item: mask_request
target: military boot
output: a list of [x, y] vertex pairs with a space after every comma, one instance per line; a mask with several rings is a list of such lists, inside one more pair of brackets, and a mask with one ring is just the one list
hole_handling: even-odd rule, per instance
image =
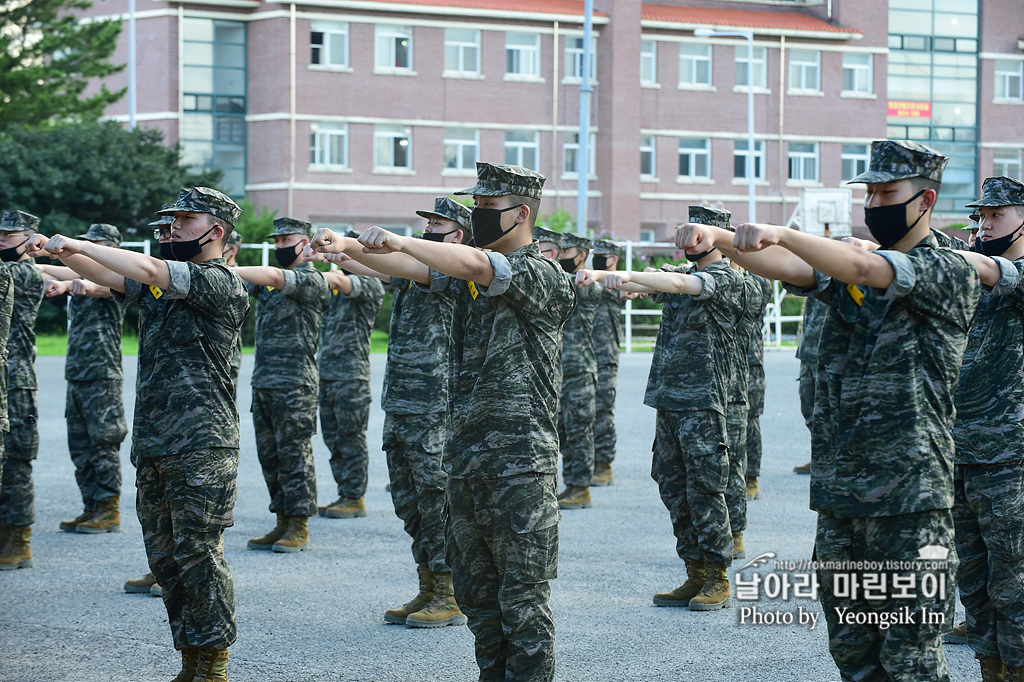
[[10, 570], [29, 567], [33, 566], [30, 544], [31, 526], [17, 526], [11, 525], [10, 534], [8, 541], [0, 552], [0, 570]]
[[722, 565], [707, 563], [705, 581], [704, 585], [700, 592], [690, 600], [689, 609], [697, 611], [707, 611], [731, 607], [731, 592], [726, 567]]
[[1013, 666], [1005, 663], [1005, 673], [1004, 682], [1024, 682], [1024, 667], [1020, 666]]
[[255, 538], [249, 539], [247, 543], [248, 549], [255, 550], [272, 550], [274, 543], [278, 541], [284, 534], [287, 528], [288, 518], [282, 512], [277, 512], [277, 524], [272, 530], [263, 536]]
[[160, 598], [162, 597], [163, 591], [162, 586], [158, 583], [154, 583], [151, 587], [149, 591], [151, 596]]
[[151, 573], [148, 573], [143, 576], [135, 579], [127, 580], [124, 584], [124, 592], [129, 593], [148, 594], [151, 590], [152, 586], [156, 584], [155, 576]]
[[705, 582], [705, 565], [703, 561], [699, 560], [686, 559], [685, 563], [687, 575], [687, 579], [685, 583], [669, 592], [655, 594], [653, 599], [654, 605], [668, 607], [683, 607], [688, 606], [690, 600], [700, 592]]
[[733, 531], [732, 536], [733, 544], [732, 559], [741, 559], [745, 558], [745, 548], [743, 538], [742, 531]]
[[284, 533], [272, 546], [273, 552], [284, 552], [288, 553], [304, 551], [310, 548], [308, 525], [308, 517], [304, 516], [293, 516], [288, 518], [287, 526]]
[[98, 502], [95, 512], [87, 519], [79, 523], [75, 528], [75, 532], [89, 534], [96, 534], [120, 531], [119, 497], [115, 496]]
[[366, 516], [366, 510], [365, 503], [363, 498], [349, 498], [342, 496], [339, 499], [324, 507], [320, 515], [330, 518], [353, 518]]
[[588, 487], [567, 485], [566, 489], [558, 496], [558, 504], [560, 509], [583, 509], [592, 507], [591, 495]]
[[59, 530], [65, 532], [75, 532], [77, 525], [85, 521], [94, 513], [94, 510], [86, 508], [83, 512], [73, 519], [68, 520], [64, 520], [59, 523]]
[[757, 500], [760, 496], [759, 486], [757, 477], [748, 476], [746, 479], [746, 496], [747, 500]]
[[395, 624], [406, 624], [406, 620], [409, 615], [418, 611], [428, 604], [433, 598], [434, 574], [426, 564], [417, 565], [417, 570], [419, 577], [419, 592], [413, 599], [397, 609], [390, 609], [385, 612], [384, 618], [385, 622]]
[[8, 524], [0, 522], [0, 551], [5, 546], [10, 536], [11, 526]]
[[200, 650], [198, 647], [186, 646], [181, 650], [182, 664], [182, 668], [176, 677], [171, 680], [171, 682], [193, 682], [198, 666]]
[[[196, 672], [192, 680], [196, 682], [227, 682], [226, 669], [229, 656], [228, 650], [199, 649]], [[307, 517], [297, 517], [305, 519]]]
[[610, 462], [596, 462], [592, 478], [591, 485], [599, 487], [609, 486], [613, 484], [613, 476], [612, 467]]
[[943, 635], [942, 637], [944, 642], [952, 644], [957, 644], [962, 645], [967, 644], [966, 626], [966, 622], [964, 621], [955, 625], [950, 632]]
[[998, 657], [984, 657], [978, 659], [981, 670], [981, 678], [982, 682], [1008, 682], [1010, 678], [1007, 674], [1006, 667]]
[[807, 463], [793, 468], [794, 473], [805, 475], [809, 475], [811, 467], [811, 462]]
[[452, 584], [452, 573], [434, 573], [434, 582], [433, 599], [420, 610], [409, 615], [406, 621], [406, 626], [414, 628], [430, 628], [451, 625], [465, 625], [469, 619], [461, 612], [454, 598]]

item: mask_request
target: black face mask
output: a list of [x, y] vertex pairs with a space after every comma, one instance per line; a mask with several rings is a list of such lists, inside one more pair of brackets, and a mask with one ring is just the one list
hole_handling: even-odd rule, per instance
[[[1011, 233], [1002, 237], [993, 239], [986, 241], [976, 237], [972, 250], [987, 256], [1000, 256], [1016, 241], [1021, 237], [1020, 231], [1024, 226], [1024, 221], [1020, 226]], [[1016, 237], [1013, 235], [1017, 233]]]
[[287, 268], [294, 262], [298, 255], [299, 244], [289, 247], [276, 248], [274, 253], [276, 262], [283, 268]]
[[458, 227], [457, 229], [442, 233], [432, 232], [423, 232], [422, 238], [427, 241], [438, 242], [443, 242], [445, 237], [458, 231]]
[[[191, 240], [165, 242], [169, 247], [169, 260], [173, 260], [181, 262], [185, 262], [189, 261], [202, 252], [202, 247], [212, 241], [213, 239], [200, 243], [200, 240], [211, 232], [217, 226], [215, 225], [198, 238]], [[161, 253], [163, 256], [163, 244], [161, 244]]]
[[710, 254], [716, 249], [713, 247], [704, 252], [694, 255], [684, 252], [686, 259], [691, 262], [695, 263]]
[[560, 258], [558, 261], [563, 270], [568, 273], [573, 273], [577, 268], [577, 264], [575, 258]]
[[165, 260], [173, 260], [170, 241], [159, 242], [159, 253], [161, 258]]
[[886, 250], [890, 249], [911, 231], [920, 221], [926, 212], [922, 212], [915, 222], [908, 226], [906, 220], [906, 208], [927, 190], [921, 190], [907, 201], [899, 204], [869, 208], [865, 208], [865, 222], [871, 234], [879, 243], [881, 249]]
[[594, 255], [592, 263], [594, 270], [605, 270], [608, 265], [608, 257], [605, 255]]
[[4, 249], [0, 249], [0, 259], [4, 262], [10, 262], [17, 261], [24, 253], [19, 252], [19, 248], [29, 241], [31, 239], [31, 235], [21, 243], [13, 247], [9, 247]]
[[515, 225], [503, 231], [501, 227], [501, 215], [505, 212], [519, 208], [524, 204], [520, 204], [503, 209], [477, 208], [472, 209], [472, 223], [476, 246], [485, 247], [495, 242], [513, 230]]

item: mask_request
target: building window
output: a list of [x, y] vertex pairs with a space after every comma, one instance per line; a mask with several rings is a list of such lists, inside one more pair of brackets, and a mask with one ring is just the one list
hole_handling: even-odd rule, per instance
[[[736, 140], [734, 146], [734, 178], [739, 179], [747, 179], [746, 164], [749, 153], [749, 149], [748, 140]], [[754, 175], [755, 179], [765, 180], [765, 166], [764, 141], [755, 141], [753, 157]]]
[[652, 84], [657, 83], [657, 45], [656, 41], [650, 40], [645, 40], [641, 42], [641, 71], [640, 76], [642, 84]]
[[737, 46], [735, 50], [736, 86], [747, 87], [752, 83], [755, 88], [767, 89], [766, 75], [766, 47], [753, 47], [753, 61], [748, 60], [748, 46]]
[[866, 172], [869, 161], [869, 149], [867, 145], [851, 145], [843, 144], [841, 151], [841, 173], [843, 181], [847, 181], [860, 174]]
[[708, 139], [679, 138], [679, 155], [678, 174], [679, 178], [702, 179], [710, 179], [710, 143]]
[[652, 229], [640, 229], [640, 241], [645, 242], [652, 243], [656, 241], [656, 231]]
[[376, 59], [375, 64], [378, 69], [389, 71], [410, 71], [412, 67], [412, 27], [376, 25]]
[[[578, 175], [579, 133], [566, 133], [564, 138], [563, 155], [564, 164], [563, 167], [563, 173], [567, 175]], [[596, 140], [595, 135], [591, 133], [589, 141], [587, 171], [589, 176], [596, 176], [595, 148]]]
[[711, 66], [712, 50], [711, 45], [680, 43], [679, 82], [680, 87], [707, 86], [712, 85], [711, 74]]
[[411, 170], [411, 129], [407, 127], [383, 125], [379, 125], [375, 127], [375, 150], [374, 165], [375, 169], [398, 169]]
[[656, 176], [656, 156], [655, 137], [650, 135], [642, 135], [640, 148], [641, 162], [641, 175], [647, 177], [652, 177]]
[[863, 94], [869, 94], [873, 92], [872, 77], [873, 55], [857, 53], [843, 53], [843, 92]]
[[804, 92], [820, 92], [820, 52], [811, 50], [789, 50], [789, 90]]
[[[584, 44], [583, 37], [577, 38], [567, 37], [565, 43], [565, 78], [573, 80], [582, 80]], [[596, 40], [592, 39], [590, 55], [589, 73], [590, 81], [593, 84], [596, 80]]]
[[998, 99], [1022, 101], [1022, 81], [1024, 81], [1024, 61], [995, 60], [995, 96]]
[[1022, 176], [1021, 149], [995, 149], [993, 157], [993, 177], [1002, 176], [1019, 180]]
[[348, 67], [348, 51], [349, 36], [347, 23], [329, 22], [311, 22], [311, 63], [317, 65], [326, 65], [340, 67]]
[[818, 145], [814, 143], [802, 143], [790, 142], [789, 147], [789, 176], [790, 180], [805, 182], [817, 182], [819, 177], [818, 170]]
[[445, 69], [446, 73], [475, 75], [480, 73], [480, 31], [467, 29], [456, 29], [446, 28], [444, 33], [445, 45]]
[[348, 137], [347, 124], [323, 123], [312, 123], [311, 128], [311, 165], [335, 167], [343, 168], [348, 166]]
[[388, 231], [402, 236], [411, 237], [413, 234], [413, 228], [409, 225], [381, 225], [382, 228]]
[[521, 33], [507, 32], [506, 37], [506, 74], [516, 76], [536, 78], [540, 78], [540, 34], [528, 33]]
[[479, 134], [476, 129], [456, 128], [446, 128], [443, 146], [445, 165], [446, 169], [470, 171], [475, 171], [476, 163], [478, 159], [479, 139]]
[[539, 149], [537, 132], [507, 131], [505, 141], [505, 163], [524, 167], [529, 169], [536, 170], [538, 166]]

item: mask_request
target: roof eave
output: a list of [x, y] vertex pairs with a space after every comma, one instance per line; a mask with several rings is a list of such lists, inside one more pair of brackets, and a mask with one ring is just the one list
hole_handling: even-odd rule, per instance
[[863, 33], [856, 31], [820, 31], [801, 29], [794, 29], [755, 27], [721, 24], [664, 21], [658, 20], [642, 20], [642, 29], [691, 30], [701, 28], [716, 31], [744, 32], [751, 31], [755, 36], [788, 37], [794, 37], [820, 39], [840, 41], [849, 40], [859, 40], [863, 38]]
[[[372, 0], [300, 0], [301, 4], [339, 9], [358, 10], [394, 13], [406, 13], [463, 17], [470, 17], [507, 20], [511, 18], [507, 11], [437, 5], [428, 5], [380, 2]], [[574, 14], [535, 12], [517, 12], [512, 18], [520, 20], [579, 23], [583, 24], [584, 18], [583, 14]], [[610, 19], [607, 15], [599, 15], [595, 12], [591, 20], [594, 25], [603, 25], [608, 23]], [[287, 3], [289, 0], [267, 0], [270, 2]]]

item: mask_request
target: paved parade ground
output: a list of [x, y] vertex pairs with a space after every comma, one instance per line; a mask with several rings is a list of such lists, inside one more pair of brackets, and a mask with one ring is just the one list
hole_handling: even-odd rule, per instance
[[[556, 627], [556, 680], [579, 682], [642, 680], [839, 680], [828, 652], [826, 631], [817, 601], [794, 598], [736, 603], [732, 609], [700, 613], [652, 606], [651, 595], [683, 583], [683, 562], [676, 557], [669, 519], [650, 474], [655, 412], [641, 404], [651, 356], [644, 353], [622, 356], [617, 401], [619, 444], [612, 487], [592, 489], [593, 509], [562, 512], [558, 579], [552, 583], [552, 605]], [[385, 355], [371, 355], [374, 399], [368, 434], [371, 455], [366, 518], [310, 520], [312, 551], [293, 554], [247, 551], [246, 540], [269, 530], [274, 522], [256, 454], [249, 404], [252, 355], [244, 358], [241, 383], [242, 445], [234, 526], [225, 533], [226, 558], [234, 576], [239, 635], [227, 671], [232, 682], [379, 681], [467, 681], [477, 679], [471, 634], [465, 626], [415, 630], [383, 623], [384, 610], [404, 604], [418, 587], [408, 539], [385, 491], [388, 470], [380, 447], [383, 416], [378, 404]], [[35, 467], [36, 519], [32, 539], [35, 568], [0, 572], [0, 682], [91, 682], [168, 680], [178, 672], [180, 659], [172, 648], [165, 610], [159, 599], [122, 592], [123, 581], [147, 572], [140, 527], [134, 511], [134, 471], [128, 460], [130, 435], [122, 447], [124, 487], [121, 534], [89, 535], [58, 532], [58, 522], [82, 511], [65, 435], [63, 357], [38, 358], [41, 444]], [[800, 416], [796, 382], [799, 365], [792, 351], [766, 352], [767, 398], [762, 422], [764, 450], [760, 500], [749, 503], [745, 561], [769, 551], [785, 562], [811, 559], [815, 516], [807, 507], [809, 477], [792, 474], [792, 468], [809, 460], [809, 438]], [[953, 681], [979, 679], [977, 664], [966, 646], [946, 646]], [[338, 497], [320, 434], [314, 436], [321, 504]], [[125, 356], [125, 400], [130, 414], [134, 399], [135, 356]], [[742, 613], [752, 618], [752, 607], [761, 617], [778, 612], [793, 624], [739, 624]]]

